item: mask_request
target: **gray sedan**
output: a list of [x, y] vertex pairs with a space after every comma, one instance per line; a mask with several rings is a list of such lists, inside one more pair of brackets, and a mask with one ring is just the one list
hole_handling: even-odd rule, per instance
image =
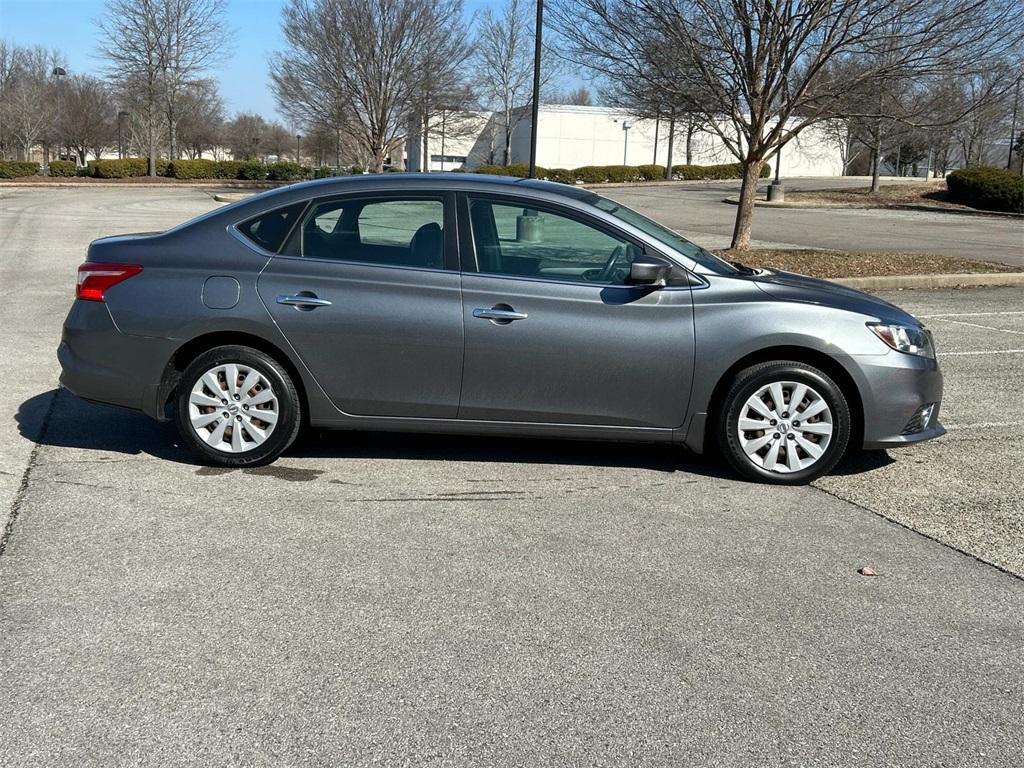
[[59, 349], [63, 386], [83, 398], [141, 410], [156, 419], [174, 418], [184, 439], [207, 463], [236, 467], [270, 463], [290, 447], [302, 426], [679, 443], [694, 451], [719, 450], [739, 473], [751, 479], [788, 484], [805, 483], [832, 469], [848, 449], [898, 447], [943, 435], [938, 415], [943, 386], [930, 334], [915, 318], [882, 300], [820, 280], [727, 263], [663, 226], [590, 191], [543, 182], [461, 174], [413, 175], [387, 174], [295, 184], [229, 205], [162, 233], [106, 237], [91, 244]]

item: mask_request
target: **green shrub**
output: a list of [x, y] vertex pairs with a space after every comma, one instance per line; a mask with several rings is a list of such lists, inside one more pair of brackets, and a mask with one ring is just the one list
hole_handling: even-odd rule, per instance
[[278, 162], [272, 164], [267, 167], [267, 177], [269, 180], [282, 181], [293, 181], [310, 177], [311, 170], [296, 162]]
[[216, 177], [218, 163], [214, 160], [202, 159], [189, 160], [185, 159], [170, 161], [167, 171], [168, 176], [178, 179], [212, 179]]
[[664, 180], [666, 170], [665, 166], [653, 164], [637, 165], [637, 170], [642, 179], [646, 181], [651, 181]]
[[39, 163], [18, 161], [0, 161], [0, 178], [9, 179], [38, 175], [40, 168]]
[[87, 164], [87, 165], [77, 167], [75, 175], [78, 177], [93, 177], [93, 171], [92, 167]]
[[236, 178], [242, 180], [261, 180], [266, 178], [267, 172], [267, 168], [262, 162], [256, 161], [241, 161], [237, 167]]
[[[140, 177], [148, 175], [148, 158], [126, 158], [124, 159], [96, 160], [88, 162], [94, 177], [107, 179], [114, 178]], [[157, 158], [156, 163], [156, 175], [165, 176], [170, 162]]]
[[556, 168], [547, 170], [545, 178], [549, 181], [568, 184], [576, 184], [576, 175], [573, 170]]
[[362, 175], [365, 169], [362, 166], [358, 165], [352, 165], [348, 171], [353, 175]]
[[574, 174], [578, 180], [584, 183], [602, 183], [608, 180], [607, 170], [605, 166], [584, 166], [574, 170]]
[[[722, 180], [743, 178], [742, 164], [738, 163], [702, 166], [698, 165], [675, 165], [672, 169], [673, 178], [684, 180]], [[769, 164], [764, 164], [761, 169], [760, 178], [768, 178], [771, 174], [771, 169]]]
[[1009, 170], [984, 166], [965, 168], [952, 173], [945, 179], [952, 200], [981, 210], [1004, 211], [1024, 213], [1024, 178]]
[[77, 170], [77, 166], [75, 162], [63, 160], [54, 160], [49, 163], [48, 170], [49, 177], [72, 177], [76, 175]]
[[636, 166], [618, 165], [605, 166], [607, 181], [613, 183], [628, 183], [646, 180]]

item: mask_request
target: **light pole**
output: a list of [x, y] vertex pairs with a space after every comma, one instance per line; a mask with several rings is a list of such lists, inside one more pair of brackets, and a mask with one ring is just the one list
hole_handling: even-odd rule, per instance
[[57, 108], [57, 126], [58, 138], [57, 159], [61, 160], [61, 150], [63, 142], [61, 111], [61, 101], [62, 83], [61, 79], [67, 75], [66, 69], [57, 66], [52, 69], [52, 74], [57, 80], [56, 102]]
[[440, 149], [441, 157], [441, 172], [444, 172], [445, 156], [446, 147], [445, 143], [446, 135], [446, 115], [447, 109], [442, 106], [441, 113], [442, 111], [441, 136], [441, 145]]
[[543, 0], [536, 0], [536, 18], [534, 64], [532, 95], [532, 111], [529, 166], [529, 178], [536, 178], [536, 165], [539, 110], [540, 84], [541, 54], [543, 18]]
[[301, 164], [301, 138], [302, 138], [300, 134], [296, 134], [296, 162]]
[[125, 153], [123, 145], [123, 120], [129, 116], [128, 111], [119, 111], [117, 116], [118, 122], [118, 147], [119, 153], [118, 155], [119, 159], [123, 159], [126, 153]]
[[1024, 73], [1018, 76], [1015, 91], [1012, 114], [1009, 148], [1006, 169], [1010, 170], [1012, 165], [1016, 135], [1018, 112], [1021, 93], [1021, 85], [1024, 78]]
[[628, 165], [628, 136], [630, 128], [632, 127], [632, 123], [628, 120], [623, 120], [622, 128], [624, 132], [624, 144], [623, 165]]

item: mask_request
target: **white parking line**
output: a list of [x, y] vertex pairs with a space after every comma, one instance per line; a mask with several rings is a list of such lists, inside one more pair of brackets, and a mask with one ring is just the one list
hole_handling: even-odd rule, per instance
[[1024, 353], [1024, 349], [1009, 349], [1007, 350], [995, 350], [973, 351], [949, 352], [944, 352], [940, 353], [940, 357], [961, 356], [991, 355], [993, 354], [1005, 354]]
[[947, 431], [962, 431], [967, 430], [991, 428], [1014, 427], [1024, 425], [1024, 421], [1012, 421], [1010, 422], [984, 422], [965, 424], [945, 424]]
[[935, 318], [962, 317], [996, 316], [1011, 315], [1023, 315], [1024, 311], [996, 311], [992, 312], [955, 313], [934, 314], [928, 315], [918, 315], [920, 319]]
[[938, 321], [989, 330], [1024, 336], [1024, 331], [1019, 331], [1000, 328], [957, 320], [951, 320], [947, 318], [934, 318]]

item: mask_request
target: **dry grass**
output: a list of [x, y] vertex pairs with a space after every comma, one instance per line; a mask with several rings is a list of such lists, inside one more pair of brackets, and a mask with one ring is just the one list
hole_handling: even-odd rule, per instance
[[786, 192], [786, 202], [799, 203], [807, 205], [842, 205], [862, 207], [886, 207], [896, 205], [923, 205], [936, 208], [975, 210], [968, 207], [948, 201], [948, 191], [944, 180], [930, 180], [903, 184], [881, 186], [878, 193], [871, 193], [870, 187], [846, 189]]
[[787, 271], [827, 279], [835, 278], [929, 274], [957, 274], [1007, 272], [1017, 271], [1011, 266], [967, 259], [933, 255], [896, 252], [856, 252], [804, 249], [783, 250], [773, 249], [752, 249], [744, 251], [720, 251], [720, 256], [731, 261], [740, 261], [752, 267], [766, 268]]

